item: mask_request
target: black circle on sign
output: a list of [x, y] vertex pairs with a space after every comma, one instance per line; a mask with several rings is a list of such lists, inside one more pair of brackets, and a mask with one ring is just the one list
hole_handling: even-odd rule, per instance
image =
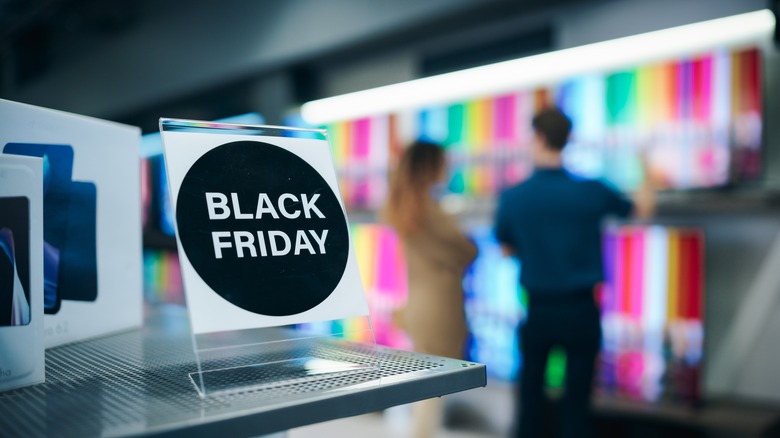
[[[348, 229], [344, 213], [336, 195], [318, 171], [300, 157], [280, 147], [257, 141], [237, 141], [218, 146], [200, 157], [188, 171], [182, 182], [177, 199], [176, 218], [181, 244], [192, 266], [207, 285], [223, 298], [241, 308], [257, 314], [276, 316], [294, 315], [311, 309], [323, 302], [335, 289], [344, 274], [349, 251]], [[206, 193], [220, 193], [224, 196], [231, 211], [227, 219], [210, 219]], [[275, 218], [267, 211], [259, 219], [255, 218], [260, 193], [266, 193], [279, 218]], [[280, 252], [286, 246], [282, 236], [271, 237], [268, 231], [283, 232], [289, 240], [291, 250], [285, 255], [272, 255], [271, 238], [275, 239]], [[221, 249], [222, 258], [217, 258], [212, 232], [230, 232], [230, 237], [221, 237], [219, 241], [232, 246]], [[239, 257], [235, 232], [239, 232], [241, 241], [248, 241], [247, 231], [253, 237], [255, 258], [249, 248], [242, 247], [243, 257]], [[282, 200], [288, 215], [298, 215], [293, 219], [285, 217], [277, 202], [282, 194], [294, 195], [298, 202], [288, 196]], [[303, 199], [303, 195], [325, 218], [320, 217], [314, 208], [309, 208], [307, 219]], [[267, 256], [262, 256], [257, 232], [262, 232]], [[328, 230], [324, 240], [324, 255], [316, 239], [322, 240], [324, 230]], [[234, 209], [232, 193], [238, 199], [239, 210]], [[236, 219], [237, 214], [251, 215], [252, 219]], [[295, 255], [296, 241], [301, 242], [299, 254]], [[298, 235], [299, 231], [305, 232], [306, 240]], [[215, 207], [214, 214], [225, 212]]]

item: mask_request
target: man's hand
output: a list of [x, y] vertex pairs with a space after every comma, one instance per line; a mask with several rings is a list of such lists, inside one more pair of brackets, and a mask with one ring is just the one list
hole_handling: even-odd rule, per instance
[[645, 151], [640, 156], [644, 178], [638, 189], [634, 194], [633, 198], [634, 202], [634, 216], [636, 219], [645, 220], [652, 218], [654, 216], [656, 208], [656, 185], [650, 164]]

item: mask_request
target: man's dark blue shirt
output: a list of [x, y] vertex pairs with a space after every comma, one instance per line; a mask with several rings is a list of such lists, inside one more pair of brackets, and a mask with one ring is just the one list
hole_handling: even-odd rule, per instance
[[603, 279], [601, 244], [601, 228], [604, 219], [609, 216], [624, 218], [630, 215], [633, 209], [633, 203], [625, 197], [599, 181], [579, 178], [561, 169], [537, 169], [531, 178], [503, 193], [500, 199], [495, 224], [495, 232], [499, 241], [512, 247], [521, 262], [520, 282], [531, 294], [576, 292], [591, 288]]

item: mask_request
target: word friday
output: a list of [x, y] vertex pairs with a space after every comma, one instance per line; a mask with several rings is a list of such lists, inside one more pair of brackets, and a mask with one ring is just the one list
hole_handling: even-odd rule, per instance
[[[223, 259], [223, 250], [233, 248], [238, 258], [248, 257], [284, 256], [290, 254], [299, 255], [304, 252], [314, 255], [319, 254], [326, 254], [325, 244], [329, 230], [325, 229], [318, 232], [311, 230], [297, 230], [294, 236], [289, 236], [286, 232], [277, 230], [261, 231], [215, 231], [211, 232], [215, 258]], [[213, 221], [224, 220], [232, 217], [237, 220], [246, 220], [267, 218], [280, 219], [298, 219], [301, 215], [308, 219], [326, 217], [316, 205], [320, 194], [314, 194], [311, 198], [306, 194], [296, 195], [285, 193], [279, 196], [275, 205], [266, 193], [259, 193], [254, 214], [241, 211], [237, 193], [230, 193], [230, 200], [226, 194], [215, 192], [205, 192], [209, 220]]]

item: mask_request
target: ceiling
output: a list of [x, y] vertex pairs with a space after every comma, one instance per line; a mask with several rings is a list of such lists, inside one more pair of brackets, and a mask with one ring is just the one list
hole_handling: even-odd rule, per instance
[[[31, 103], [142, 125], [146, 124], [145, 115], [159, 112], [161, 106], [205, 106], [229, 113], [240, 110], [246, 91], [244, 85], [255, 76], [268, 73], [269, 69], [289, 71], [294, 78], [303, 77], [308, 84], [316, 84], [317, 71], [336, 63], [344, 63], [376, 53], [414, 45], [426, 45], [427, 67], [423, 66], [422, 73], [434, 73], [489, 62], [525, 51], [543, 50], [550, 39], [549, 30], [542, 29], [530, 45], [523, 43], [524, 33], [498, 31], [491, 36], [489, 30], [494, 23], [575, 4], [603, 3], [611, 0], [428, 0], [430, 5], [443, 5], [433, 12], [418, 15], [415, 20], [399, 21], [373, 32], [363, 31], [362, 36], [343, 40], [315, 51], [300, 51], [296, 56], [280, 57], [275, 62], [255, 65], [240, 72], [215, 73], [190, 88], [167, 86], [157, 91], [139, 89], [126, 110], [101, 110], [87, 111], [74, 104], [76, 98], [86, 101], [89, 92], [93, 101], [106, 96], [95, 80], [72, 72], [76, 67], [90, 52], [111, 53], [111, 47], [124, 43], [116, 53], [148, 51], [137, 34], [145, 32], [161, 19], [186, 21], [193, 10], [252, 8], [267, 12], [271, 16], [258, 21], [258, 26], [285, 22], [285, 14], [300, 13], [300, 7], [315, 10], [321, 0], [278, 1], [206, 0], [0, 0], [0, 97], [15, 99], [18, 90], [41, 89]], [[170, 65], [155, 66], [152, 55], [140, 53], [146, 69], [132, 72], [137, 76], [154, 73], [158, 79], [171, 69]], [[64, 92], [70, 85], [80, 90], [60, 99], [47, 97], [46, 92]], [[239, 19], [216, 22], [213, 31], [221, 26], [227, 32]], [[394, 5], [393, 0], [371, 0], [370, 7]], [[353, 0], [328, 0], [327, 6], [338, 4], [349, 7]], [[53, 76], [63, 76], [62, 71], [70, 72], [67, 81], [49, 81]], [[318, 97], [316, 86], [304, 92], [305, 98]], [[356, 6], [367, 7], [363, 0], [354, 0]], [[202, 117], [219, 117], [216, 112]], [[151, 97], [140, 99], [144, 91]], [[74, 79], [89, 82], [75, 84]], [[196, 71], [188, 66], [190, 75]], [[38, 86], [48, 81], [46, 88]], [[120, 100], [119, 93], [111, 96]]]

